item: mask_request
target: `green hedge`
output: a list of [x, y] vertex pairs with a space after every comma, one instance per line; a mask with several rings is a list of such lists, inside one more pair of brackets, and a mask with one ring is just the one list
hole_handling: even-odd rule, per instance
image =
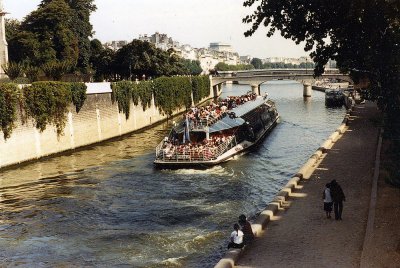
[[206, 76], [197, 76], [193, 77], [161, 77], [151, 81], [136, 82], [124, 81], [117, 82], [112, 84], [112, 100], [118, 102], [119, 111], [124, 113], [127, 119], [129, 118], [130, 100], [132, 97], [132, 102], [136, 105], [138, 105], [140, 100], [144, 112], [150, 106], [153, 94], [155, 103], [155, 104], [159, 111], [170, 116], [178, 109], [191, 107], [192, 101], [192, 92], [193, 94], [193, 102], [197, 104], [201, 100], [210, 95], [210, 89], [209, 78]]
[[130, 101], [132, 97], [132, 95], [133, 83], [128, 81], [121, 81], [111, 84], [112, 92], [112, 100], [113, 104], [116, 101], [118, 105], [119, 112], [123, 112], [125, 115], [127, 120], [129, 118], [130, 110]]
[[206, 76], [198, 76], [196, 77], [192, 77], [192, 83], [193, 99], [194, 103], [198, 104], [201, 100], [210, 95], [210, 82], [208, 77]]
[[14, 84], [0, 84], [0, 119], [1, 129], [3, 133], [4, 139], [9, 138], [15, 124], [17, 104], [18, 102], [18, 87]]
[[132, 98], [135, 105], [138, 105], [139, 100], [140, 100], [143, 110], [144, 111], [151, 106], [151, 102], [153, 93], [153, 85], [152, 81], [146, 81], [139, 83], [133, 83]]
[[165, 113], [169, 116], [171, 116], [175, 110], [182, 108], [189, 108], [191, 105], [191, 92], [192, 88], [191, 81], [189, 77], [162, 77], [154, 80], [154, 92], [155, 104], [161, 113]]
[[72, 102], [75, 106], [76, 107], [76, 111], [78, 114], [83, 105], [86, 100], [87, 96], [86, 92], [87, 88], [87, 86], [83, 83], [69, 83], [72, 97]]
[[82, 83], [45, 82], [36, 82], [31, 85], [24, 87], [20, 90], [15, 84], [0, 84], [0, 111], [1, 129], [5, 139], [9, 138], [15, 123], [17, 104], [19, 104], [21, 113], [21, 119], [24, 124], [27, 118], [33, 118], [37, 130], [44, 131], [49, 123], [56, 127], [58, 135], [62, 134], [67, 120], [68, 107], [72, 102], [75, 106], [78, 113], [86, 99], [86, 85]]

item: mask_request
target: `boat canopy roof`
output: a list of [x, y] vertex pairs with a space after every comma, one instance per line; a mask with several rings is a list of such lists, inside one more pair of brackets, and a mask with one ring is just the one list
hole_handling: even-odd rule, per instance
[[253, 110], [264, 103], [265, 103], [265, 98], [262, 96], [257, 96], [257, 98], [251, 101], [247, 101], [247, 102], [234, 108], [229, 111], [228, 112], [228, 113], [231, 112], [235, 113], [236, 117], [240, 117]]
[[229, 129], [243, 125], [245, 122], [245, 120], [241, 118], [232, 118], [228, 116], [225, 116], [225, 117], [215, 123], [209, 127], [209, 133], [212, 133]]
[[[208, 132], [212, 133], [229, 129], [237, 127], [243, 125], [245, 122], [245, 120], [241, 118], [244, 115], [260, 106], [265, 103], [265, 97], [261, 96], [257, 96], [257, 98], [253, 100], [245, 102], [244, 104], [237, 106], [237, 107], [227, 111], [227, 113], [220, 119], [211, 125], [209, 127]], [[178, 125], [174, 127], [175, 133], [183, 133], [185, 129], [185, 121], [181, 121]], [[203, 128], [196, 131], [206, 132], [207, 130]]]

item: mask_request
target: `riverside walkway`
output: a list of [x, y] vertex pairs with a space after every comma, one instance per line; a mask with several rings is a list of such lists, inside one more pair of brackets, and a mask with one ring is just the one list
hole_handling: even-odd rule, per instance
[[[262, 234], [250, 245], [246, 248], [234, 267], [361, 267], [400, 267], [400, 244], [399, 227], [385, 220], [385, 215], [391, 215], [398, 223], [400, 218], [399, 203], [393, 205], [382, 214], [378, 208], [376, 211], [375, 224], [381, 224], [384, 229], [372, 226], [372, 233], [366, 233], [368, 218], [370, 210], [371, 190], [373, 183], [375, 162], [379, 133], [378, 125], [379, 114], [375, 105], [371, 103], [355, 106], [351, 114], [346, 131], [327, 153], [323, 155], [314, 168], [313, 173], [305, 177], [287, 199], [278, 213], [272, 217]], [[322, 192], [325, 185], [333, 179], [337, 180], [344, 190], [346, 197], [344, 204], [343, 217], [342, 221], [327, 219], [323, 210]], [[385, 197], [378, 197], [377, 208], [384, 206], [386, 202], [382, 198], [396, 202], [400, 201], [400, 189], [389, 189]], [[381, 249], [376, 251], [374, 243], [380, 243]], [[384, 183], [379, 182], [379, 189], [386, 187]], [[385, 240], [392, 240], [388, 245]], [[399, 247], [396, 252], [397, 242]], [[364, 244], [364, 240], [370, 241]]]

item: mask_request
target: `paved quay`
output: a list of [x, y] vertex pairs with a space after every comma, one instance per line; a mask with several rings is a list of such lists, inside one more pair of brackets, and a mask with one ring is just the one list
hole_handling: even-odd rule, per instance
[[[250, 245], [243, 252], [234, 267], [360, 267], [367, 225], [374, 174], [375, 160], [379, 137], [378, 121], [379, 113], [375, 105], [367, 102], [366, 104], [357, 105], [351, 113], [346, 131], [327, 153], [323, 155], [315, 166], [313, 173], [305, 177], [283, 204], [278, 213], [272, 217], [262, 234]], [[341, 221], [326, 218], [323, 208], [322, 194], [325, 184], [335, 178], [342, 187], [346, 196], [346, 200]], [[397, 253], [393, 253], [390, 257], [387, 265], [375, 267], [400, 267], [399, 263], [394, 262]], [[396, 195], [400, 191], [394, 190]], [[392, 230], [391, 233], [400, 233]]]

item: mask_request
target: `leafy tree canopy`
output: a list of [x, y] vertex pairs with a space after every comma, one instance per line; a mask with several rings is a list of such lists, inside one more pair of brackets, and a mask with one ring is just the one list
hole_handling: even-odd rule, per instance
[[90, 45], [89, 39], [92, 35], [92, 26], [89, 20], [90, 15], [97, 7], [93, 4], [94, 0], [42, 0], [37, 10], [30, 13], [21, 23], [16, 20], [7, 20], [6, 25], [6, 32], [9, 45], [10, 59], [16, 62], [21, 62], [36, 65], [41, 65], [48, 62], [61, 61], [67, 61], [72, 63], [73, 67], [77, 66], [80, 71], [85, 72], [89, 71]]
[[193, 75], [200, 75], [202, 72], [203, 71], [200, 65], [200, 61], [196, 60], [183, 59], [183, 63], [185, 67], [188, 71], [188, 74]]
[[141, 78], [143, 74], [147, 77], [158, 77], [162, 75], [170, 76], [171, 75], [185, 74], [188, 72], [183, 65], [183, 61], [174, 53], [162, 50], [157, 48], [151, 43], [138, 40], [133, 40], [132, 42], [126, 45], [117, 51], [114, 59], [115, 67], [115, 71], [123, 78], [128, 79]]
[[214, 69], [218, 71], [232, 71], [245, 70], [249, 70], [254, 69], [254, 66], [250, 64], [248, 65], [241, 64], [237, 65], [231, 65], [221, 62], [219, 62], [215, 67]]
[[250, 63], [252, 64], [250, 65], [253, 65], [255, 69], [261, 69], [263, 68], [263, 64], [261, 59], [257, 58], [253, 58]]
[[59, 60], [62, 61], [69, 61], [75, 66], [77, 62], [79, 50], [78, 49], [78, 40], [71, 28], [71, 19], [74, 14], [72, 10], [64, 0], [53, 0], [41, 4], [38, 9], [29, 14], [21, 24], [21, 30], [33, 33], [41, 45], [39, 49], [40, 53], [38, 63], [41, 64], [51, 61]]
[[89, 60], [91, 67], [95, 70], [94, 77], [95, 81], [112, 80], [112, 78], [115, 73], [113, 61], [114, 61], [115, 53], [112, 49], [104, 48], [100, 41], [97, 39], [95, 39], [90, 42], [90, 48], [91, 54]]
[[12, 39], [19, 33], [20, 29], [21, 22], [16, 19], [5, 19], [5, 28], [6, 40], [8, 40]]
[[268, 37], [272, 36], [276, 30], [280, 31], [282, 36], [288, 39], [292, 39], [296, 44], [305, 43], [305, 51], [311, 52], [311, 56], [316, 64], [314, 70], [316, 76], [324, 72], [324, 66], [330, 58], [336, 60], [338, 67], [343, 71], [349, 71], [355, 81], [366, 76], [370, 82], [370, 98], [379, 100], [378, 104], [385, 113], [387, 130], [400, 136], [400, 77], [400, 0], [376, 0], [372, 1], [356, 0], [338, 0], [334, 1], [316, 0], [311, 1], [307, 0], [265, 0], [261, 1], [253, 0], [244, 1], [244, 6], [253, 8], [253, 13], [243, 18], [243, 22], [252, 26], [244, 35], [249, 36], [255, 33], [260, 26], [265, 26], [268, 30]]
[[[94, 4], [94, 0], [64, 0], [69, 7], [73, 11], [70, 20], [70, 28], [74, 35], [77, 39], [79, 52], [78, 56], [77, 65], [78, 68], [85, 73], [89, 70], [90, 46], [90, 38], [93, 33], [93, 28], [90, 22], [90, 17], [91, 13], [97, 9]], [[55, 0], [42, 0], [40, 7], [45, 7]]]

